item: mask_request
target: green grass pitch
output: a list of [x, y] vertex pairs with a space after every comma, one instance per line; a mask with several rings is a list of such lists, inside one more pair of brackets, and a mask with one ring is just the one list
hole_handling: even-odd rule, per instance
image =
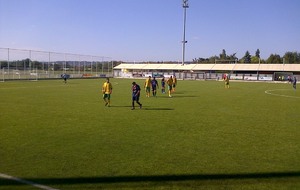
[[[30, 81], [12, 81], [0, 83], [1, 112], [0, 119], [0, 174], [5, 174], [58, 189], [219, 189], [300, 189], [300, 90], [292, 90], [292, 84], [257, 82], [230, 82], [230, 89], [224, 89], [224, 82], [212, 81], [179, 81], [172, 99], [159, 91], [157, 97], [146, 98], [143, 89], [141, 96], [142, 109], [131, 110], [131, 87], [132, 79], [111, 79], [113, 90], [111, 107], [105, 107], [100, 90], [105, 79], [92, 79], [78, 80], [72, 79], [66, 84], [59, 80], [28, 82]], [[0, 189], [36, 189], [35, 187], [0, 177]], [[135, 80], [142, 88], [145, 80]]]

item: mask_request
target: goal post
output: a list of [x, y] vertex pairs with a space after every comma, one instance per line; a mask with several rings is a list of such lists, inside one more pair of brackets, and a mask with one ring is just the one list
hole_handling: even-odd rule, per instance
[[34, 69], [30, 71], [29, 80], [34, 81], [38, 81], [38, 70], [36, 69]]
[[190, 72], [185, 72], [183, 75], [183, 79], [186, 80], [206, 80], [206, 73], [204, 72], [200, 72], [188, 71]]
[[277, 81], [287, 81], [293, 77], [293, 73], [291, 72], [275, 72], [274, 75], [274, 80]]
[[5, 82], [5, 71], [3, 67], [1, 70], [1, 82]]

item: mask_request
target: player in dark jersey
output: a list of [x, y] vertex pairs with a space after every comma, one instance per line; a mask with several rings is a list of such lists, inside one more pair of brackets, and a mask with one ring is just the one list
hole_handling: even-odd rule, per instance
[[292, 85], [293, 83], [293, 87], [296, 91], [296, 87], [297, 79], [298, 78], [294, 77], [293, 81]]
[[151, 79], [152, 91], [153, 97], [156, 97], [157, 90], [155, 90], [159, 88], [159, 86], [157, 81], [154, 76], [152, 80]]
[[132, 110], [136, 109], [135, 108], [134, 102], [136, 101], [138, 105], [139, 104], [140, 109], [142, 108], [142, 104], [139, 102], [140, 94], [140, 90], [141, 90], [139, 85], [137, 84], [135, 83], [137, 82], [133, 82], [132, 85]]
[[163, 77], [161, 81], [161, 92], [164, 93], [165, 93], [165, 78]]
[[61, 74], [61, 78], [63, 78], [65, 85], [67, 83], [68, 75], [64, 73], [65, 74]]

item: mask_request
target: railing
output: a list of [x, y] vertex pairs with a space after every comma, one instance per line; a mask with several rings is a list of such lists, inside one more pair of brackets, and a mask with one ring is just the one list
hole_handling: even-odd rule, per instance
[[102, 56], [84, 55], [78, 54], [62, 53], [41, 51], [31, 50], [17, 49], [5, 48], [0, 48], [0, 80], [26, 79], [33, 80], [43, 79], [60, 78], [62, 73], [68, 74], [74, 78], [87, 77], [85, 76], [94, 77], [98, 77], [106, 75], [113, 75], [113, 66], [111, 58]]

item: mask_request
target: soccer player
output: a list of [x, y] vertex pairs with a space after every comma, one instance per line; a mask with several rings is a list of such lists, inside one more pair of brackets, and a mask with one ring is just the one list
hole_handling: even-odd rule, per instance
[[159, 86], [157, 81], [154, 76], [152, 80], [151, 79], [152, 91], [153, 97], [156, 97], [156, 93], [158, 92], [155, 90], [159, 88]]
[[290, 75], [288, 75], [288, 80], [287, 78], [289, 84], [290, 82], [292, 85], [292, 79]]
[[296, 85], [297, 81], [296, 77], [294, 77], [293, 83], [293, 87], [296, 91]]
[[144, 86], [146, 93], [146, 97], [150, 97], [150, 93], [151, 83], [151, 76], [149, 76], [146, 80]]
[[142, 105], [139, 101], [140, 95], [140, 87], [137, 83], [136, 85], [136, 82], [133, 82], [132, 85], [132, 110], [136, 109], [135, 108], [134, 102], [136, 101], [138, 105], [139, 103], [140, 109], [142, 109]]
[[105, 81], [102, 87], [103, 99], [105, 103], [105, 107], [106, 106], [110, 107], [110, 101], [112, 90], [112, 85], [109, 81], [109, 78], [106, 78], [106, 83]]
[[226, 74], [224, 75], [225, 87], [226, 88], [230, 89], [228, 88], [230, 88], [229, 83], [229, 76], [230, 75]]
[[165, 93], [165, 78], [163, 77], [161, 81], [161, 92], [164, 93]]
[[67, 82], [67, 78], [68, 78], [67, 74], [63, 73], [65, 74], [62, 74], [61, 77], [63, 78], [65, 85]]
[[173, 81], [173, 87], [172, 85], [173, 89], [172, 87], [173, 92], [175, 92], [175, 90], [177, 83], [177, 79], [175, 75], [174, 74]]
[[173, 83], [173, 79], [171, 75], [167, 81], [168, 89], [169, 97], [173, 97], [171, 95]]

